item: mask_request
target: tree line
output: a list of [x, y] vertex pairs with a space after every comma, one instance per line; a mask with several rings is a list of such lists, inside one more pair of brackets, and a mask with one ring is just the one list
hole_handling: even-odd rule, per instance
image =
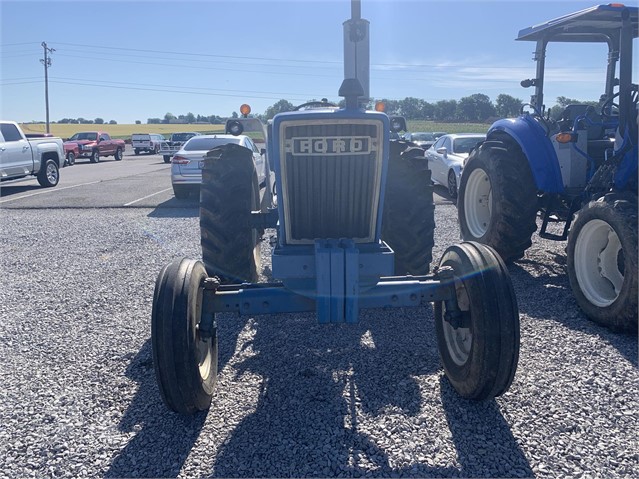
[[[430, 120], [438, 122], [446, 122], [473, 123], [490, 122], [497, 118], [509, 118], [519, 116], [524, 103], [521, 99], [505, 94], [498, 95], [494, 104], [486, 94], [477, 93], [457, 100], [442, 100], [432, 103], [413, 97], [407, 97], [401, 100], [380, 99], [385, 105], [385, 111], [390, 115], [400, 115], [409, 120]], [[147, 118], [147, 124], [193, 123], [224, 124], [227, 118], [216, 115], [196, 115], [190, 112], [186, 114], [176, 115], [168, 112], [161, 118]], [[554, 119], [558, 119], [566, 106], [570, 104], [587, 104], [596, 107], [600, 106], [598, 101], [583, 101], [560, 96], [553, 107], [548, 110], [547, 114]], [[265, 122], [279, 113], [294, 110], [296, 106], [287, 100], [281, 99], [266, 109], [265, 113], [250, 115], [260, 119]], [[97, 118], [91, 120], [80, 118], [63, 118], [56, 123], [103, 124], [107, 123], [103, 118]], [[371, 100], [366, 107], [370, 109], [374, 108], [375, 101]], [[232, 112], [231, 118], [238, 118], [238, 112]], [[344, 107], [344, 99], [337, 103], [340, 107]], [[107, 124], [117, 124], [116, 120], [110, 120]], [[136, 120], [135, 124], [141, 124], [141, 120]]]

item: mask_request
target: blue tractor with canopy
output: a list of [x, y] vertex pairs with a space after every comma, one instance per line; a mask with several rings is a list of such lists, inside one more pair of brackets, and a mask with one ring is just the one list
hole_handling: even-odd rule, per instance
[[[530, 103], [523, 106], [519, 118], [497, 120], [489, 129], [486, 140], [471, 152], [464, 167], [459, 187], [458, 214], [463, 239], [491, 245], [506, 261], [520, 259], [530, 245], [540, 216], [539, 237], [559, 241], [568, 240], [566, 261], [570, 283], [578, 305], [589, 318], [614, 330], [637, 331], [637, 246], [638, 86], [633, 81], [633, 41], [638, 35], [638, 8], [617, 4], [596, 6], [521, 30], [517, 40], [535, 42], [536, 77], [521, 81], [522, 87], [535, 87]], [[551, 44], [581, 44], [586, 43], [607, 45], [604, 90], [598, 104], [576, 103], [566, 105], [558, 118], [552, 118], [544, 104], [544, 88], [549, 79], [546, 73], [547, 47]]]

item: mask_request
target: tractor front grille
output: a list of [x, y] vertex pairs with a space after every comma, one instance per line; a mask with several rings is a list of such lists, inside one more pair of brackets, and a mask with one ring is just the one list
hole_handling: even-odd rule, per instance
[[319, 238], [351, 238], [358, 242], [369, 242], [374, 241], [380, 190], [382, 159], [382, 125], [380, 121], [364, 120], [334, 120], [330, 122], [323, 120], [285, 121], [281, 124], [280, 138], [282, 190], [278, 200], [283, 201], [285, 219], [286, 241], [290, 244], [308, 244]]

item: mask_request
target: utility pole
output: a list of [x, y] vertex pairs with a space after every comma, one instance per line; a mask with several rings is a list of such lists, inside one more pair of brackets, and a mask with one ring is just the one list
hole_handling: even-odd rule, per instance
[[50, 133], [49, 118], [49, 109], [48, 86], [48, 69], [51, 65], [51, 59], [47, 54], [52, 53], [56, 50], [52, 48], [48, 48], [46, 42], [42, 42], [42, 46], [44, 50], [44, 59], [40, 59], [44, 66], [45, 82], [45, 94], [46, 116], [46, 133]]

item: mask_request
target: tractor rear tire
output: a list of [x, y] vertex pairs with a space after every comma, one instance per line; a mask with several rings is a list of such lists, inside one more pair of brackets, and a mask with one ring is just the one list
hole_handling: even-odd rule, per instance
[[237, 146], [243, 150], [227, 151], [219, 155], [206, 158], [202, 174], [200, 201], [200, 223], [202, 254], [206, 270], [210, 276], [217, 276], [221, 282], [227, 284], [232, 283], [257, 282], [261, 263], [260, 254], [260, 241], [261, 233], [251, 227], [251, 212], [260, 210], [259, 186], [254, 162], [250, 150]]
[[463, 322], [455, 325], [445, 319], [446, 307], [444, 302], [435, 302], [435, 324], [439, 353], [447, 378], [458, 393], [464, 398], [479, 400], [490, 399], [505, 393], [512, 383], [516, 370], [519, 356], [520, 338], [519, 310], [511, 280], [505, 264], [493, 249], [479, 243], [467, 242], [448, 247], [439, 265], [453, 267], [458, 307], [461, 311]]
[[434, 217], [433, 189], [431, 175], [423, 149], [410, 146], [409, 142], [391, 141], [390, 156], [385, 194], [382, 227], [382, 239], [394, 250], [395, 275], [424, 275], [429, 273], [432, 256], [435, 224]]
[[210, 337], [201, 337], [199, 327], [202, 313], [203, 293], [202, 282], [207, 276], [203, 264], [199, 261], [184, 259], [177, 259], [162, 269], [156, 281], [152, 309], [151, 337], [154, 369], [161, 396], [165, 404], [173, 411], [184, 414], [191, 414], [209, 408], [217, 378], [218, 352], [218, 344], [215, 326]]
[[622, 332], [638, 332], [638, 284], [637, 273], [638, 269], [637, 246], [637, 197], [631, 194], [611, 193], [599, 199], [591, 202], [581, 209], [569, 233], [567, 248], [567, 263], [569, 279], [576, 301], [584, 313], [593, 321], [614, 331]]
[[537, 197], [536, 185], [526, 158], [518, 145], [513, 142], [487, 141], [472, 151], [463, 170], [459, 187], [457, 205], [462, 238], [467, 241], [476, 241], [493, 247], [506, 262], [522, 257], [526, 249], [532, 245], [531, 238], [536, 229]]

